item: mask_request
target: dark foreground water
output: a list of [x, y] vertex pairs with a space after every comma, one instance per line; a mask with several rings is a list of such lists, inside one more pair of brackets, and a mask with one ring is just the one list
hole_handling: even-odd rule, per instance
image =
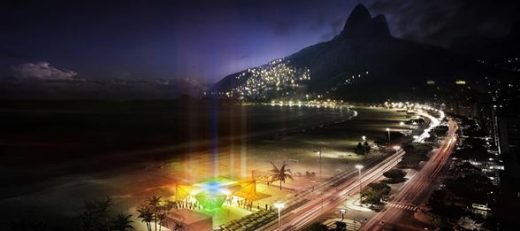
[[400, 129], [399, 122], [407, 118], [406, 113], [366, 108], [355, 108], [359, 116], [352, 118], [353, 112], [345, 109], [284, 107], [257, 105], [244, 106], [207, 101], [186, 100], [182, 101], [10, 101], [0, 102], [0, 204], [1, 228], [11, 221], [29, 217], [60, 222], [71, 220], [62, 218], [76, 216], [81, 209], [83, 200], [98, 199], [108, 195], [116, 197], [120, 209], [127, 210], [162, 185], [177, 180], [181, 175], [169, 169], [154, 165], [149, 169], [150, 163], [171, 163], [170, 166], [177, 166], [178, 160], [199, 151], [206, 152], [216, 149], [246, 144], [250, 160], [256, 160], [263, 163], [275, 153], [277, 158], [292, 158], [287, 155], [298, 155], [303, 161], [307, 152], [318, 146], [326, 147], [327, 153], [338, 152], [344, 153], [352, 150], [363, 134], [369, 137], [385, 136], [384, 128]]
[[0, 198], [24, 191], [24, 186], [54, 177], [108, 170], [129, 165], [134, 162], [170, 158], [177, 153], [182, 153], [223, 146], [232, 139], [249, 139], [261, 136], [277, 137], [334, 121], [348, 120], [353, 113], [345, 109], [338, 109], [295, 107], [276, 107], [256, 105], [243, 106], [216, 102], [188, 99], [181, 101], [8, 101], [0, 103], [0, 160], [2, 164], [0, 168]]

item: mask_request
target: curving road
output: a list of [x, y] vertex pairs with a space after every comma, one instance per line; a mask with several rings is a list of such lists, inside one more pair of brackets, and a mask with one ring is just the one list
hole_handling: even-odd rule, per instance
[[[281, 226], [278, 228], [278, 222], [274, 221], [259, 229], [264, 230], [300, 230], [307, 226], [316, 220], [322, 215], [327, 212], [335, 209], [349, 197], [352, 196], [358, 197], [359, 187], [359, 178], [355, 177], [358, 172], [354, 172], [346, 177], [350, 179], [340, 184], [330, 184], [322, 190], [307, 196], [311, 199], [306, 203], [291, 211], [283, 215], [281, 221]], [[366, 185], [379, 179], [385, 171], [387, 171], [395, 167], [400, 162], [404, 152], [403, 150], [399, 150], [394, 154], [372, 166], [362, 174], [362, 185]]]
[[458, 127], [455, 121], [450, 119], [448, 124], [449, 128], [448, 132], [440, 147], [436, 150], [432, 156], [421, 169], [418, 173], [409, 180], [392, 200], [390, 200], [384, 210], [378, 213], [367, 222], [362, 228], [362, 230], [416, 230], [423, 230], [430, 225], [424, 224], [414, 219], [413, 216], [418, 207], [427, 201], [429, 196], [434, 189], [436, 182], [446, 168], [450, 156], [457, 142], [457, 133]]
[[[307, 202], [285, 213], [282, 210], [281, 222], [279, 227], [278, 219], [260, 227], [256, 230], [299, 230], [306, 227], [318, 219], [324, 214], [332, 210], [334, 210], [350, 197], [359, 197], [359, 180], [356, 170], [344, 172], [331, 180], [316, 188], [315, 192], [306, 192], [297, 196], [298, 200], [305, 198]], [[401, 160], [405, 152], [401, 149], [395, 153], [376, 163], [373, 162], [367, 165], [362, 174], [361, 184], [363, 186], [380, 179], [383, 173], [395, 167]], [[437, 119], [432, 117], [432, 122], [430, 129], [441, 122]], [[450, 123], [450, 134], [456, 137], [454, 132], [453, 123]], [[427, 137], [421, 136], [416, 140], [421, 140]], [[435, 155], [432, 159], [437, 159], [439, 155]], [[410, 195], [411, 199], [416, 195]], [[294, 203], [290, 200], [289, 205]], [[440, 166], [445, 164], [438, 164]]]

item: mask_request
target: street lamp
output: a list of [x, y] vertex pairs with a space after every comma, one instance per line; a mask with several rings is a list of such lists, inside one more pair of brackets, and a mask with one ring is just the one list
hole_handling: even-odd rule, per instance
[[342, 222], [344, 219], [344, 218], [346, 211], [345, 209], [340, 209], [341, 217]]
[[405, 124], [402, 120], [399, 124], [400, 126], [404, 126]]
[[319, 157], [320, 173], [320, 180], [322, 177], [322, 154], [321, 147], [319, 151], [317, 151], [317, 153]]
[[[322, 178], [322, 154], [321, 147], [319, 151], [317, 151], [317, 154], [319, 155], [319, 159], [320, 171], [319, 173], [320, 177], [320, 181]], [[321, 209], [323, 209], [323, 200], [322, 198]]]
[[278, 202], [274, 204], [274, 207], [277, 208], [278, 212], [278, 227], [281, 227], [281, 208], [282, 210], [285, 206], [282, 202]]
[[365, 154], [367, 152], [367, 148], [364, 144], [367, 144], [366, 136], [364, 134], [362, 137], [363, 143], [363, 150]]
[[386, 130], [388, 134], [388, 143], [390, 143], [390, 128], [386, 128]]
[[355, 167], [357, 170], [358, 168], [359, 180], [359, 187], [360, 193], [359, 191], [360, 195], [359, 193], [360, 197], [360, 205], [361, 203], [361, 197], [362, 183], [361, 168], [362, 170], [364, 166], [360, 164], [356, 164]]

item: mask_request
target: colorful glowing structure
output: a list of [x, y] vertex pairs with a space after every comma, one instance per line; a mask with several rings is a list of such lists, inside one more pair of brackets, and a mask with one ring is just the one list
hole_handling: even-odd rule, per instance
[[238, 198], [253, 201], [256, 197], [256, 181], [252, 180], [235, 181], [225, 178], [213, 178], [202, 182], [194, 184], [190, 186], [186, 185], [176, 185], [176, 200], [185, 200], [193, 202], [198, 202], [202, 207], [205, 210], [211, 211], [220, 208], [224, 203], [228, 202], [230, 203]]

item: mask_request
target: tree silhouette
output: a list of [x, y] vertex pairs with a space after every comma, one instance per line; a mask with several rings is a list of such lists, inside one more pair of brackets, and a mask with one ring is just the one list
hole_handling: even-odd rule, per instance
[[130, 218], [132, 217], [132, 215], [121, 213], [120, 213], [113, 219], [112, 224], [112, 230], [115, 231], [120, 231], [135, 230], [133, 226], [131, 225], [132, 221]]
[[150, 206], [146, 205], [143, 205], [137, 209], [137, 211], [139, 214], [138, 216], [141, 220], [143, 222], [146, 224], [147, 228], [148, 231], [151, 231], [151, 223], [153, 220], [153, 216], [154, 218], [153, 212]]
[[84, 205], [84, 210], [78, 217], [79, 222], [78, 227], [79, 230], [88, 231], [110, 231], [110, 211], [112, 207], [112, 200], [108, 197], [103, 200], [95, 201], [86, 201]]
[[279, 168], [272, 162], [270, 162], [273, 168], [271, 170], [272, 176], [271, 174], [272, 180], [273, 181], [278, 181], [280, 182], [279, 186], [281, 191], [282, 187], [282, 183], [285, 183], [286, 179], [290, 179], [293, 180], [292, 174], [290, 170], [290, 169], [287, 168], [287, 166], [286, 162], [283, 162], [281, 167]]
[[152, 197], [147, 200], [149, 206], [150, 206], [153, 216], [152, 215], [155, 229], [153, 230], [157, 231], [157, 227], [159, 218], [158, 215], [161, 211], [161, 198], [162, 197], [153, 195]]

